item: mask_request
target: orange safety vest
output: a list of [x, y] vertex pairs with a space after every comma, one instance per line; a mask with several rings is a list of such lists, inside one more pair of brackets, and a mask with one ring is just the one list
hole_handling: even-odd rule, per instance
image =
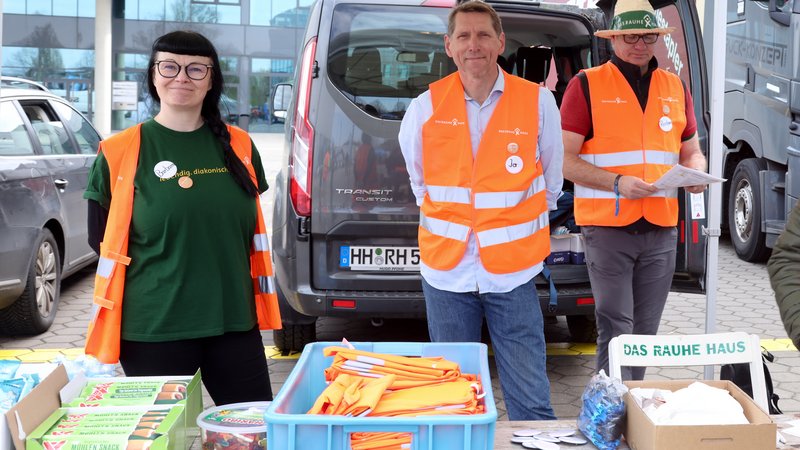
[[422, 152], [423, 176], [427, 191], [420, 211], [419, 242], [421, 261], [436, 270], [450, 270], [458, 264], [466, 250], [469, 233], [475, 232], [482, 265], [491, 273], [513, 273], [533, 266], [543, 261], [550, 251], [548, 213], [545, 182], [537, 148], [538, 136], [538, 107], [539, 85], [501, 72], [499, 76], [505, 76], [505, 88], [483, 134], [475, 160], [472, 151], [463, 86], [457, 72], [430, 85], [433, 115], [422, 127]]
[[[606, 64], [584, 71], [588, 81], [594, 136], [584, 142], [579, 155], [581, 159], [613, 173], [636, 176], [652, 184], [679, 161], [682, 133], [686, 125], [685, 96], [681, 80], [675, 75], [660, 69], [653, 71], [646, 108], [643, 112], [639, 101], [624, 76], [613, 63]], [[662, 190], [642, 199], [619, 198], [619, 210], [616, 216], [616, 193], [584, 186], [575, 183], [574, 215], [578, 225], [623, 226], [633, 223], [643, 217], [649, 222], [661, 226], [676, 226], [678, 217], [677, 189]]]
[[[96, 273], [94, 295], [94, 310], [89, 325], [85, 347], [85, 353], [96, 357], [100, 362], [112, 364], [119, 360], [122, 307], [126, 269], [132, 260], [127, 256], [130, 223], [132, 215], [134, 196], [134, 178], [138, 163], [141, 124], [127, 129], [100, 143], [100, 150], [108, 161], [112, 199]], [[281, 328], [281, 323], [267, 234], [259, 201], [256, 197], [257, 223], [250, 254], [251, 275], [253, 279], [257, 317], [259, 328], [264, 330]], [[237, 155], [245, 164], [252, 180], [257, 186], [258, 182], [250, 157], [252, 150], [250, 138], [246, 132], [238, 128], [228, 126], [232, 147]]]

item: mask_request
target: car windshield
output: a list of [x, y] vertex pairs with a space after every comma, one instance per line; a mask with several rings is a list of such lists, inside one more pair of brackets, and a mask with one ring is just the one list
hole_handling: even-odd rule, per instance
[[368, 113], [379, 118], [400, 120], [411, 100], [426, 90], [429, 84], [453, 72], [455, 67], [445, 53], [443, 42], [446, 27], [448, 8], [419, 8], [396, 6], [343, 4], [336, 7], [334, 12], [328, 58], [328, 74], [333, 84], [355, 104]]

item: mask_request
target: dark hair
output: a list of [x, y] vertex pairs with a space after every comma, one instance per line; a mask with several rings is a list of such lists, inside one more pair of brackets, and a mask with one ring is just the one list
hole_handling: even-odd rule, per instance
[[492, 26], [498, 37], [503, 32], [500, 18], [492, 6], [481, 0], [467, 0], [465, 1], [459, 1], [455, 7], [450, 12], [448, 18], [448, 26], [447, 35], [452, 37], [455, 29], [455, 17], [460, 13], [476, 13], [489, 14]]
[[219, 111], [219, 103], [223, 89], [223, 77], [218, 55], [212, 43], [205, 36], [193, 31], [174, 31], [157, 38], [153, 44], [146, 76], [148, 90], [151, 97], [160, 105], [160, 98], [153, 82], [155, 58], [158, 52], [166, 52], [184, 55], [192, 55], [208, 57], [212, 60], [211, 77], [211, 89], [206, 93], [201, 110], [201, 116], [214, 134], [222, 144], [225, 164], [229, 172], [240, 186], [250, 195], [255, 197], [259, 195], [258, 189], [253, 182], [246, 167], [235, 153], [230, 143], [231, 137]]

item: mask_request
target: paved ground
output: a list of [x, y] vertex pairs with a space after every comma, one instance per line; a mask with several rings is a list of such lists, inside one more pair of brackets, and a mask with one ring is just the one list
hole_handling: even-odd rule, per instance
[[[746, 263], [736, 258], [729, 242], [723, 238], [719, 253], [719, 284], [716, 315], [717, 331], [742, 331], [759, 334], [763, 344], [775, 353], [776, 359], [770, 367], [777, 394], [781, 397], [780, 405], [784, 412], [800, 413], [800, 354], [788, 342], [776, 308], [764, 265]], [[81, 355], [89, 313], [94, 269], [89, 269], [63, 282], [61, 303], [55, 323], [47, 333], [29, 338], [0, 337], [0, 358], [17, 358], [27, 361], [51, 361], [59, 355]], [[581, 392], [593, 373], [594, 346], [569, 343], [567, 327], [562, 317], [556, 322], [545, 325], [548, 344], [548, 367], [553, 405], [558, 418], [574, 418], [579, 414]], [[378, 329], [366, 321], [323, 319], [318, 322], [317, 332], [319, 340], [339, 341], [344, 337], [351, 341], [426, 341], [428, 337], [424, 321], [403, 320], [387, 321]], [[660, 329], [661, 334], [679, 333], [688, 334], [703, 332], [705, 325], [706, 296], [672, 293], [669, 298]], [[276, 134], [254, 134], [254, 139], [261, 152], [269, 180], [274, 179], [282, 161], [280, 149], [281, 136]], [[270, 361], [273, 390], [277, 393], [297, 360], [274, 355], [271, 333], [264, 333], [264, 345], [273, 357]], [[673, 369], [649, 369], [648, 379], [694, 379], [702, 377], [702, 367]], [[497, 379], [492, 382], [501, 418], [505, 419], [505, 410]], [[267, 211], [271, 209], [272, 199], [268, 195], [264, 200]], [[212, 405], [206, 396], [206, 406]]]

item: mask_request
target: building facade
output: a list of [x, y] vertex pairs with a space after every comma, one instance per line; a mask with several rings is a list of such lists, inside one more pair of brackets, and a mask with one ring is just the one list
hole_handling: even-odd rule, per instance
[[[189, 29], [202, 33], [214, 43], [220, 56], [226, 87], [220, 111], [235, 123], [247, 114], [250, 131], [269, 131], [268, 97], [273, 85], [291, 79], [302, 35], [313, 0], [2, 0], [2, 74], [40, 81], [54, 92], [70, 100], [90, 119], [95, 120], [98, 113], [110, 108], [111, 130], [120, 130], [152, 116], [157, 110], [146, 91], [144, 77], [152, 43], [158, 36], [174, 30]], [[96, 88], [109, 80], [98, 79], [95, 67], [106, 59], [95, 55], [99, 39], [97, 30], [110, 30], [112, 103], [98, 105]]]

